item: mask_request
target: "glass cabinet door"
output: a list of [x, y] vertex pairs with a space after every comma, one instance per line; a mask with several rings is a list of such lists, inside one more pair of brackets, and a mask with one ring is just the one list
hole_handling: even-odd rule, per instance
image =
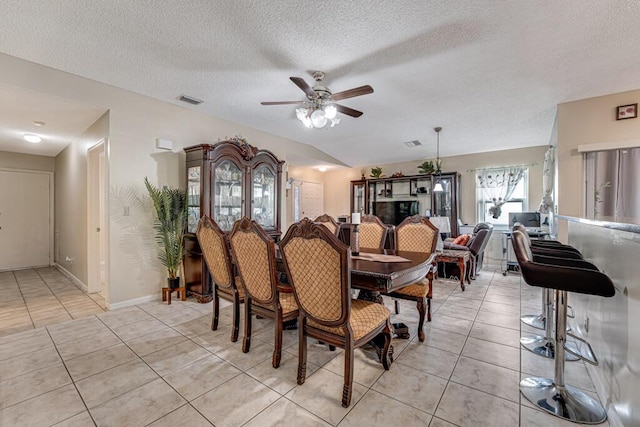
[[433, 216], [442, 216], [451, 218], [452, 214], [452, 195], [453, 187], [451, 178], [445, 177], [438, 178], [434, 177], [436, 183], [439, 181], [442, 185], [444, 191], [439, 192], [433, 191], [434, 204], [433, 205], [434, 209]]
[[188, 221], [187, 228], [189, 232], [195, 233], [197, 230], [198, 222], [201, 216], [200, 207], [201, 181], [201, 166], [188, 168], [187, 175], [187, 199]]
[[213, 213], [214, 219], [223, 231], [230, 231], [235, 221], [239, 220], [243, 216], [242, 207], [242, 187], [243, 189], [242, 171], [236, 164], [229, 160], [224, 160], [215, 167], [214, 176], [214, 190]]
[[366, 209], [365, 202], [365, 181], [360, 183], [354, 183], [352, 191], [353, 191], [352, 196], [353, 205], [352, 212], [358, 212], [364, 214]]
[[251, 202], [251, 216], [261, 227], [272, 229], [276, 227], [276, 219], [275, 217], [277, 196], [276, 191], [277, 191], [275, 183], [276, 179], [275, 174], [267, 166], [260, 166], [254, 171], [251, 192], [252, 199]]

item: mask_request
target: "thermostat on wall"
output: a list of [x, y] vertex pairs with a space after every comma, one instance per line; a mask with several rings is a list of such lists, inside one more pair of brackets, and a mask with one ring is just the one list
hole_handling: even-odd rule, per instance
[[173, 146], [173, 142], [170, 140], [158, 138], [156, 138], [156, 147], [160, 149], [171, 150], [172, 150]]

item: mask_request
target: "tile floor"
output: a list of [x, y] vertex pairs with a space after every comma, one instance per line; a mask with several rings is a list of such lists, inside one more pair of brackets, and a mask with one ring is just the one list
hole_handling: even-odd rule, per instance
[[11, 334], [43, 326], [93, 315], [105, 311], [105, 303], [104, 298], [97, 294], [87, 295], [55, 268], [43, 268], [0, 272], [0, 337]]
[[[230, 343], [230, 306], [222, 308], [219, 331], [210, 331], [211, 304], [175, 301], [169, 306], [158, 301], [43, 326], [48, 318], [58, 321], [65, 316], [57, 305], [55, 316], [40, 315], [38, 299], [57, 300], [70, 318], [88, 311], [69, 305], [74, 292], [54, 269], [39, 269], [0, 274], [0, 332], [20, 331], [30, 317], [31, 329], [0, 337], [0, 426], [170, 426], [265, 426], [270, 425], [321, 426], [395, 425], [418, 426], [574, 426], [534, 408], [518, 392], [519, 379], [527, 375], [553, 376], [553, 361], [538, 357], [518, 347], [520, 335], [531, 331], [519, 323], [519, 314], [539, 311], [540, 292], [521, 283], [519, 275], [485, 271], [462, 293], [456, 281], [438, 280], [434, 285], [433, 320], [426, 328], [426, 343], [419, 343], [415, 337], [417, 313], [413, 304], [403, 300], [400, 313], [392, 318], [410, 325], [411, 340], [394, 339], [395, 361], [386, 373], [371, 350], [356, 350], [355, 379], [351, 407], [341, 407], [343, 352], [310, 342], [308, 376], [304, 385], [296, 385], [297, 355], [297, 331], [285, 331], [283, 359], [279, 370], [272, 369], [273, 331], [271, 320], [255, 320], [251, 352], [243, 354], [240, 342]], [[594, 389], [583, 362], [567, 363], [566, 381], [595, 396]], [[19, 292], [27, 309], [8, 303]]]

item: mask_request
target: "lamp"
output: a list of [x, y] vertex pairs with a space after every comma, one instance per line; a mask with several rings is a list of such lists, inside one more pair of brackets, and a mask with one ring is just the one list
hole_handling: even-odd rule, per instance
[[439, 157], [439, 136], [440, 132], [442, 129], [442, 127], [435, 127], [434, 129], [437, 134], [437, 149], [436, 168], [436, 172], [438, 175], [437, 181], [433, 189], [434, 192], [443, 192], [444, 190], [443, 186], [440, 180], [441, 176], [441, 160]]
[[333, 104], [327, 103], [325, 99], [319, 98], [306, 103], [304, 107], [300, 107], [296, 109], [296, 117], [308, 128], [324, 128], [329, 122], [331, 127], [333, 127], [341, 121], [337, 116], [337, 107]]

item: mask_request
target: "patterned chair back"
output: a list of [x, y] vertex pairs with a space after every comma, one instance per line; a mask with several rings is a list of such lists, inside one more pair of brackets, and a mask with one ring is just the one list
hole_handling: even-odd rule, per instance
[[268, 305], [272, 304], [277, 296], [276, 262], [275, 257], [275, 244], [272, 238], [268, 236], [261, 226], [254, 221], [244, 217], [235, 223], [229, 237], [230, 245], [235, 257], [236, 265], [246, 293], [256, 302]]
[[363, 215], [361, 221], [359, 228], [359, 244], [360, 248], [371, 249], [383, 249], [386, 238], [387, 228], [377, 216], [371, 215]]
[[396, 250], [401, 251], [407, 251], [429, 253], [434, 253], [437, 242], [438, 229], [430, 222], [428, 218], [415, 215], [405, 219], [401, 224], [397, 226], [395, 230], [396, 246]]
[[350, 269], [348, 247], [342, 243], [322, 225], [313, 222], [306, 218], [291, 226], [280, 244], [283, 258], [299, 309], [309, 318], [320, 324], [328, 326], [339, 326], [345, 324], [348, 320], [351, 302], [350, 287]]
[[335, 220], [330, 216], [326, 214], [323, 214], [315, 219], [314, 221], [324, 226], [333, 234], [337, 236], [339, 231], [339, 226]]
[[218, 287], [230, 289], [235, 286], [231, 260], [227, 244], [227, 239], [225, 234], [215, 222], [209, 217], [205, 215], [199, 221], [198, 228], [196, 234], [205, 262], [214, 282]]

